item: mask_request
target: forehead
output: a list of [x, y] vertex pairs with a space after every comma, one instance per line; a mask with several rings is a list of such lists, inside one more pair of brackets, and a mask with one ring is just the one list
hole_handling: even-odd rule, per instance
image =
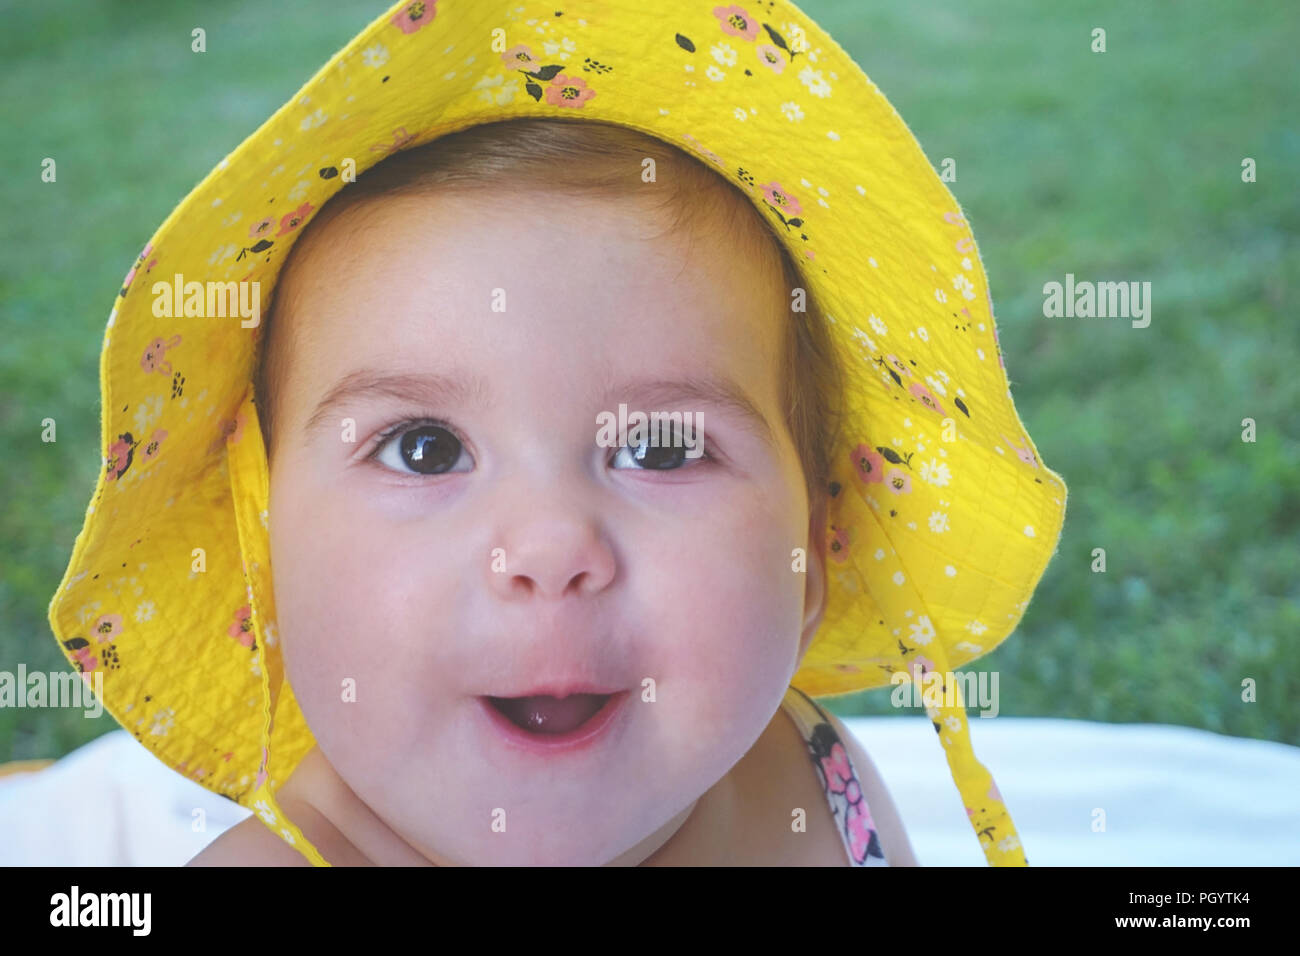
[[364, 200], [314, 224], [300, 240], [283, 275], [273, 322], [291, 324], [293, 347], [281, 399], [300, 406], [355, 370], [398, 364], [409, 369], [471, 368], [494, 384], [524, 386], [539, 377], [568, 383], [592, 368], [643, 373], [667, 371], [723, 375], [744, 383], [758, 403], [779, 402], [777, 374], [790, 302], [777, 249], [756, 223], [704, 217], [690, 235], [665, 233], [666, 220], [638, 202], [536, 193], [443, 190], [434, 194], [403, 194]]

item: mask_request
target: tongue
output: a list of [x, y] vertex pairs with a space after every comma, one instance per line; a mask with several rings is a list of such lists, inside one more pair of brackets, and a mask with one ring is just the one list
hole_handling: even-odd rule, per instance
[[575, 730], [598, 712], [608, 698], [607, 695], [573, 694], [563, 699], [547, 696], [539, 696], [516, 698], [492, 698], [492, 703], [515, 724], [531, 732], [541, 734], [562, 734]]

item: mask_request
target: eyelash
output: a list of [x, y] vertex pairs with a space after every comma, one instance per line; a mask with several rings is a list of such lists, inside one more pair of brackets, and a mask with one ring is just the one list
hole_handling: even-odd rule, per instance
[[[389, 426], [377, 435], [374, 446], [366, 456], [367, 460], [377, 460], [378, 456], [392, 438], [419, 427], [434, 427], [443, 428], [456, 437], [463, 447], [467, 444], [460, 432], [444, 420], [422, 417], [403, 420]], [[706, 448], [699, 457], [698, 461], [716, 462], [718, 459]], [[621, 453], [622, 448], [613, 448], [607, 464], [611, 464], [614, 458]], [[635, 470], [654, 471], [658, 469], [630, 469]], [[664, 469], [668, 471], [677, 471], [685, 469]]]

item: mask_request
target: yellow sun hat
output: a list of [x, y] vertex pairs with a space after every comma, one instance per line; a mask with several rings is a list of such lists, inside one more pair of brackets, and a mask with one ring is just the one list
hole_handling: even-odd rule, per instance
[[[895, 109], [835, 41], [792, 3], [603, 0], [442, 0], [396, 5], [358, 35], [180, 202], [127, 272], [108, 320], [100, 363], [104, 466], [48, 617], [68, 661], [84, 674], [103, 670], [104, 707], [169, 767], [248, 808], [316, 864], [325, 862], [275, 802], [275, 791], [315, 742], [284, 675], [276, 633], [267, 527], [268, 471], [252, 384], [263, 326], [231, 298], [217, 318], [186, 282], [257, 284], [268, 297], [295, 238], [329, 198], [384, 157], [474, 125], [521, 117], [585, 118], [634, 128], [692, 154], [749, 196], [780, 236], [825, 314], [846, 374], [844, 436], [833, 457], [828, 520], [828, 594], [824, 620], [792, 684], [815, 698], [889, 685], [894, 674], [932, 674], [943, 683], [926, 707], [983, 851], [991, 864], [1024, 865], [1024, 852], [995, 782], [973, 754], [961, 692], [950, 671], [989, 653], [1016, 628], [1060, 538], [1067, 492], [1062, 478], [1044, 466], [1014, 407], [999, 349], [985, 273], [967, 220]], [[175, 318], [154, 315], [165, 286], [173, 301]]]

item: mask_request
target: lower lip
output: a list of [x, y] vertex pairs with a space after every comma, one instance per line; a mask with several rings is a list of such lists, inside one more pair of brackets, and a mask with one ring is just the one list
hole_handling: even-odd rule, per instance
[[517, 726], [491, 704], [486, 697], [478, 698], [480, 707], [498, 736], [509, 746], [534, 754], [554, 756], [589, 749], [608, 735], [629, 696], [629, 691], [624, 690], [611, 695], [599, 711], [580, 726], [565, 734], [533, 734]]

